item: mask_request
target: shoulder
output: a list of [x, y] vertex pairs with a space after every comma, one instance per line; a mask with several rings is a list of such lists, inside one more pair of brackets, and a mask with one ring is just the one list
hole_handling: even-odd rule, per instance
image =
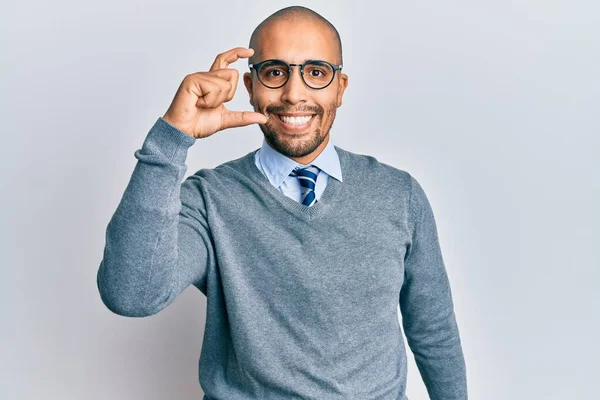
[[181, 195], [182, 199], [189, 195], [194, 198], [203, 197], [208, 201], [215, 196], [215, 193], [219, 193], [232, 196], [234, 192], [242, 187], [244, 190], [253, 185], [247, 176], [248, 167], [252, 167], [250, 163], [254, 164], [254, 156], [256, 149], [237, 158], [223, 162], [214, 167], [202, 168], [190, 175], [182, 182], [181, 189]]
[[397, 187], [404, 191], [409, 191], [411, 187], [413, 178], [411, 174], [406, 170], [381, 161], [374, 156], [355, 152], [343, 149], [337, 146], [334, 146], [340, 156], [344, 158], [349, 170], [360, 179], [364, 179], [388, 186]]
[[406, 170], [378, 160], [375, 156], [354, 152], [340, 148], [336, 146], [338, 153], [347, 160], [348, 170], [352, 172], [352, 176], [348, 177], [353, 183], [362, 185], [368, 184], [373, 192], [377, 191], [380, 200], [390, 197], [397, 203], [402, 203], [408, 208], [411, 215], [420, 215], [424, 212], [431, 212], [431, 205], [423, 187], [415, 175]]
[[197, 171], [188, 177], [188, 179], [201, 179], [209, 181], [214, 181], [225, 180], [237, 177], [240, 174], [244, 174], [251, 165], [251, 164], [255, 164], [255, 154], [259, 149], [255, 149], [237, 158], [223, 162], [214, 167], [208, 168], [203, 168]]

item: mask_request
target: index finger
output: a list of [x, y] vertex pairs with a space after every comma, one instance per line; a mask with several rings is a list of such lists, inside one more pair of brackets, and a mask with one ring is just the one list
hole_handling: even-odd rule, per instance
[[236, 61], [241, 58], [249, 58], [254, 54], [254, 50], [250, 48], [238, 47], [232, 49], [218, 55], [212, 65], [210, 71], [227, 68], [230, 64]]

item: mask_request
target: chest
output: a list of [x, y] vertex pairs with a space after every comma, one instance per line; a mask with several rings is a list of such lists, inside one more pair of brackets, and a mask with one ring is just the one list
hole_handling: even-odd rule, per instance
[[219, 272], [226, 295], [237, 296], [241, 293], [249, 293], [245, 300], [255, 302], [257, 306], [282, 307], [299, 310], [319, 309], [325, 315], [336, 315], [340, 318], [353, 319], [358, 309], [362, 314], [381, 313], [381, 309], [395, 310], [404, 275], [404, 258], [409, 237], [403, 210], [384, 210], [343, 203], [315, 219], [300, 218], [292, 213], [249, 213], [238, 207], [222, 208], [221, 223], [213, 229], [216, 252], [219, 262]]

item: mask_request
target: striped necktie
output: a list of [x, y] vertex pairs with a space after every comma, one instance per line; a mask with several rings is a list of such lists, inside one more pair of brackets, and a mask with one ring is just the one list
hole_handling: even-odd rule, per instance
[[313, 165], [304, 168], [300, 168], [292, 171], [289, 175], [298, 177], [300, 184], [302, 188], [302, 204], [306, 206], [311, 206], [317, 202], [314, 191], [316, 182], [317, 176], [320, 170], [319, 168]]

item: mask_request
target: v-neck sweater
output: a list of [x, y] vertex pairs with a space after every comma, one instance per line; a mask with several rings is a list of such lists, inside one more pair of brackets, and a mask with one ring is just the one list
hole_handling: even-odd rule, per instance
[[[198, 140], [159, 118], [134, 156], [139, 159], [122, 198], [107, 227], [105, 252], [96, 277], [103, 304], [119, 315], [138, 317], [154, 315], [169, 305], [186, 287], [194, 286], [207, 297], [206, 321], [198, 372], [205, 400], [292, 399], [346, 400], [406, 400], [407, 357], [402, 327], [431, 399], [467, 399], [466, 371], [448, 276], [441, 254], [433, 212], [421, 185], [407, 172], [378, 161], [375, 157], [352, 152], [336, 146], [344, 181], [330, 180], [319, 202], [308, 208], [275, 189], [254, 163], [255, 150], [212, 168], [203, 168], [185, 179], [187, 150]], [[402, 326], [398, 323], [398, 305], [402, 314]]]

